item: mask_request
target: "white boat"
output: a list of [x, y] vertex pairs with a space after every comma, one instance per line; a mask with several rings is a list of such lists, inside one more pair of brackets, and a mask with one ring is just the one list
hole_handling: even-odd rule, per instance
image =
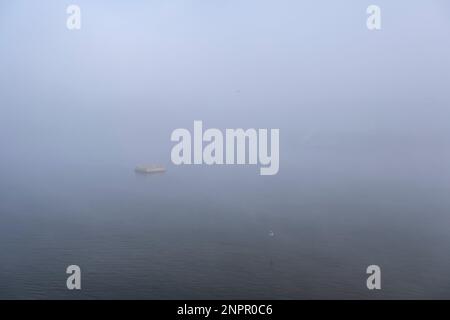
[[146, 174], [157, 173], [165, 172], [166, 170], [164, 166], [160, 165], [152, 164], [154, 165], [142, 165], [138, 166], [135, 168], [135, 172], [142, 173]]

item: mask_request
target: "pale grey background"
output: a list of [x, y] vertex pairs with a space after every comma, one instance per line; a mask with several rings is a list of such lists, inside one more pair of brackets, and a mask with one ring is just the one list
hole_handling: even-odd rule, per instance
[[[450, 127], [450, 26], [448, 1], [275, 1], [257, 0], [169, 1], [0, 1], [0, 298], [345, 298], [450, 298]], [[228, 128], [280, 128], [280, 174], [261, 178], [257, 167], [177, 167], [170, 165], [171, 131], [182, 126], [192, 130], [193, 120], [203, 120], [205, 127]], [[80, 264], [83, 274], [81, 293], [65, 290], [66, 266]], [[365, 268], [371, 263], [382, 266], [382, 292], [367, 291]], [[382, 31], [371, 32], [366, 28], [366, 7], [374, 2], [382, 7]], [[73, 32], [66, 29], [66, 6], [75, 3], [82, 7], [82, 30]], [[145, 177], [134, 174], [135, 164], [159, 162], [168, 167], [167, 174]]]

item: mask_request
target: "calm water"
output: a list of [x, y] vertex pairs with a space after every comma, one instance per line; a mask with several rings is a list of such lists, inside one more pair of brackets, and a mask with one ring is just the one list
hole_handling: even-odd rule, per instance
[[[371, 135], [338, 135], [318, 134], [301, 145], [304, 151], [301, 159], [290, 159], [288, 150], [282, 154], [280, 174], [272, 177], [259, 177], [257, 167], [178, 167], [169, 165], [166, 174], [145, 176], [134, 174], [132, 163], [118, 164], [113, 161], [86, 163], [34, 163], [26, 159], [2, 167], [0, 186], [0, 298], [179, 298], [450, 298], [450, 214], [448, 148], [437, 139], [421, 142], [399, 137], [386, 139]], [[370, 264], [379, 264], [382, 269], [382, 291], [370, 293], [365, 286], [365, 268]], [[82, 269], [82, 291], [76, 292], [65, 290], [65, 267], [77, 263]]]
[[[350, 1], [249, 0], [245, 1], [108, 1], [76, 0], [82, 11], [82, 30], [71, 31], [66, 28], [67, 2], [18, 0], [0, 2], [0, 298], [93, 298], [163, 298], [172, 299], [217, 298], [370, 298], [450, 298], [450, 26], [448, 1], [376, 1], [382, 8], [382, 30], [368, 31], [366, 5]], [[170, 133], [179, 127], [192, 130], [193, 120], [201, 120], [206, 128], [259, 128], [280, 129], [280, 172], [274, 176], [259, 176], [258, 166], [177, 167], [170, 164]], [[373, 263], [382, 267], [382, 291], [366, 290], [366, 268]], [[82, 291], [66, 290], [66, 266], [74, 264], [82, 268]], [[146, 176], [134, 174], [135, 165], [160, 162], [168, 167], [165, 174]]]

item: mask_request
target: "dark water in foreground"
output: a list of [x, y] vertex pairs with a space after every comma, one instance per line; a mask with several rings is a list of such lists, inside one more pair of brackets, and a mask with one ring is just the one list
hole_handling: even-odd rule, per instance
[[[288, 152], [282, 153], [280, 174], [273, 177], [259, 177], [257, 167], [169, 167], [165, 174], [144, 176], [133, 173], [133, 164], [98, 163], [78, 164], [25, 165], [28, 160], [2, 167], [0, 202], [0, 298], [154, 298], [158, 299], [233, 298], [450, 298], [450, 190], [447, 149], [440, 145], [417, 146], [413, 143], [368, 143], [364, 141], [348, 141], [337, 146], [326, 135], [304, 146], [302, 159], [290, 159]], [[67, 291], [65, 269], [70, 263], [82, 267], [82, 291]], [[382, 291], [367, 291], [365, 269], [372, 263], [382, 267]]]

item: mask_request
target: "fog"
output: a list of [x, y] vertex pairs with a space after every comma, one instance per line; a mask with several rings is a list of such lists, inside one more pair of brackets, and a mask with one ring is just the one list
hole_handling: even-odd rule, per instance
[[[392, 201], [390, 190], [404, 192], [400, 202], [404, 203], [417, 192], [429, 191], [423, 201], [418, 198], [415, 208], [430, 208], [431, 212], [414, 212], [413, 223], [421, 224], [423, 215], [436, 213], [426, 234], [448, 230], [450, 223], [443, 215], [450, 207], [446, 195], [449, 190], [450, 130], [450, 5], [445, 1], [303, 1], [290, 0], [100, 1], [26, 1], [0, 1], [0, 187], [0, 221], [4, 239], [13, 244], [12, 235], [27, 235], [13, 213], [35, 209], [37, 216], [45, 211], [35, 203], [65, 206], [57, 193], [43, 191], [60, 183], [74, 186], [80, 177], [104, 169], [133, 174], [134, 166], [144, 163], [162, 163], [178, 175], [186, 175], [190, 168], [172, 166], [170, 158], [172, 131], [178, 128], [193, 130], [193, 122], [201, 119], [205, 128], [280, 128], [280, 171], [277, 175], [254, 181], [258, 175], [256, 167], [234, 168], [202, 167], [202, 178], [214, 175], [215, 183], [228, 185], [232, 180], [247, 181], [255, 191], [264, 183], [267, 192], [283, 193], [283, 201], [276, 211], [281, 217], [280, 227], [301, 214], [299, 210], [289, 210], [297, 201], [298, 194], [311, 194], [311, 201], [331, 208], [333, 200], [320, 200], [323, 192], [332, 197], [365, 198], [357, 193], [374, 182], [378, 188], [367, 192], [383, 203]], [[392, 214], [399, 229], [409, 218], [405, 206], [380, 212], [380, 224], [391, 223]], [[366, 8], [374, 2], [382, 9], [382, 30], [368, 31]], [[66, 7], [73, 2], [81, 7], [81, 30], [66, 29]], [[325, 241], [339, 226], [339, 209], [332, 213], [336, 224], [325, 222], [330, 217], [321, 215], [319, 219], [330, 228], [330, 234], [311, 235]], [[260, 199], [241, 190], [241, 196], [255, 209], [262, 207]], [[272, 297], [304, 297], [305, 292], [279, 290]], [[118, 182], [109, 180], [103, 174], [91, 177], [105, 188]], [[222, 207], [236, 200], [232, 192], [223, 198]], [[202, 189], [202, 179], [192, 175], [192, 186]], [[72, 196], [80, 203], [90, 196], [81, 192]], [[298, 226], [314, 221], [314, 210]], [[140, 188], [122, 186], [128, 196]], [[22, 253], [18, 249], [16, 259], [8, 265], [13, 270]], [[262, 297], [254, 292], [244, 291], [242, 297]], [[117, 195], [103, 188], [105, 199]], [[340, 297], [336, 291], [326, 291], [325, 296]], [[75, 206], [70, 212], [76, 217], [82, 210]], [[10, 297], [12, 291], [0, 291], [0, 296]], [[359, 214], [366, 217], [374, 213], [368, 209]], [[356, 214], [349, 219], [364, 224]], [[403, 296], [401, 291], [388, 293], [395, 297]], [[195, 208], [204, 208], [199, 197]], [[428, 285], [426, 281], [416, 285], [422, 289]], [[187, 290], [180, 298], [192, 296]], [[408, 194], [408, 186], [418, 189]], [[25, 290], [17, 296], [29, 297]], [[446, 259], [442, 271], [450, 265]], [[304, 251], [316, 247], [305, 245]], [[446, 287], [440, 293], [450, 294]], [[408, 232], [418, 227], [411, 224]], [[314, 184], [299, 186], [306, 181]], [[324, 183], [316, 189], [314, 183]]]
[[448, 7], [445, 1], [395, 3], [378, 1], [383, 10], [382, 31], [370, 32], [365, 26], [365, 4], [347, 0], [336, 3], [328, 1], [166, 1], [77, 1], [82, 10], [82, 29], [70, 32], [65, 26], [67, 1], [20, 1], [4, 2], [0, 6], [0, 64], [1, 146], [3, 163], [9, 157], [49, 161], [115, 161], [130, 164], [144, 160], [168, 161], [171, 133], [175, 128], [192, 127], [193, 120], [203, 120], [206, 126], [221, 128], [281, 128], [284, 158], [301, 158], [300, 138], [311, 133], [340, 132], [380, 135], [388, 134], [403, 135], [405, 139], [430, 139], [427, 144], [448, 135], [450, 58]]

